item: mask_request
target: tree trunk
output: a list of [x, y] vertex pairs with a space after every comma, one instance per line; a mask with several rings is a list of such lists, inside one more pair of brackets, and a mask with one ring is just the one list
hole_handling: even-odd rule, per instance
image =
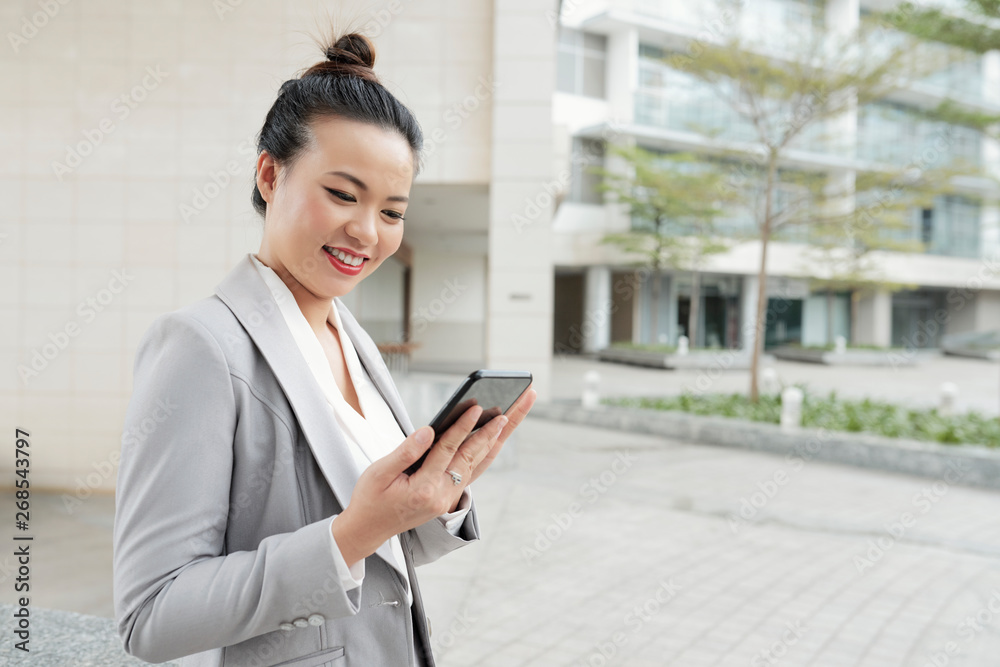
[[688, 324], [688, 333], [689, 347], [694, 348], [697, 344], [700, 298], [700, 271], [695, 270], [691, 272], [692, 281]]
[[768, 156], [768, 169], [766, 182], [764, 219], [761, 228], [761, 256], [758, 277], [758, 300], [754, 325], [755, 329], [750, 371], [750, 401], [756, 404], [759, 400], [758, 378], [760, 357], [762, 352], [766, 325], [765, 313], [766, 309], [767, 251], [771, 230], [774, 182], [776, 167], [776, 157], [772, 150]]

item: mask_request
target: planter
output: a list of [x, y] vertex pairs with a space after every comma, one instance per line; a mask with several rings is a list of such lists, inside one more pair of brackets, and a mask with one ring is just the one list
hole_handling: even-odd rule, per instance
[[944, 353], [950, 355], [994, 361], [1000, 361], [1000, 331], [979, 332], [947, 335], [942, 338], [941, 348]]
[[[743, 350], [694, 350], [685, 354], [669, 353], [623, 348], [606, 348], [598, 352], [598, 360], [671, 370], [676, 369], [718, 369], [745, 370], [750, 368], [751, 355]], [[769, 354], [762, 354], [760, 360], [761, 364], [773, 361], [774, 357]]]
[[833, 350], [803, 348], [793, 347], [783, 347], [772, 350], [773, 357], [784, 360], [829, 365], [862, 366], [908, 366], [915, 365], [918, 360], [917, 355], [910, 353], [906, 350], [895, 350], [891, 349], [883, 350], [849, 349], [839, 353]]
[[1000, 450], [972, 444], [953, 445], [810, 428], [784, 428], [775, 424], [731, 418], [702, 416], [680, 412], [651, 410], [601, 405], [595, 408], [584, 408], [577, 402], [567, 403], [536, 403], [531, 412], [531, 418], [547, 419], [617, 430], [658, 435], [671, 440], [759, 451], [804, 460], [820, 460], [944, 480], [961, 485], [1000, 489]]

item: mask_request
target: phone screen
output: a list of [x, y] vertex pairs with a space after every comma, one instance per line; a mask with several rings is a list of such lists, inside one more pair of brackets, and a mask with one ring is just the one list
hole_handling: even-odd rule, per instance
[[531, 380], [519, 377], [503, 378], [487, 377], [475, 380], [459, 402], [445, 415], [439, 421], [435, 420], [431, 423], [437, 437], [446, 430], [471, 406], [477, 404], [484, 409], [472, 431], [474, 431], [495, 417], [505, 412], [528, 386]]
[[[483, 410], [476, 424], [470, 433], [475, 431], [495, 417], [506, 412], [527, 388], [532, 382], [531, 374], [526, 372], [480, 370], [471, 374], [449, 399], [430, 423], [435, 432], [435, 442], [470, 406], [478, 404]], [[430, 450], [427, 451], [416, 462], [406, 469], [405, 474], [413, 474], [422, 464]]]

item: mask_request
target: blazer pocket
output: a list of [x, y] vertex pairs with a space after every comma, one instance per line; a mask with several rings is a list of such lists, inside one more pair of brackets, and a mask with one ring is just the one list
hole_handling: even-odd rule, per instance
[[337, 660], [345, 656], [345, 646], [338, 646], [325, 649], [300, 657], [273, 664], [271, 667], [320, 667], [333, 660]]

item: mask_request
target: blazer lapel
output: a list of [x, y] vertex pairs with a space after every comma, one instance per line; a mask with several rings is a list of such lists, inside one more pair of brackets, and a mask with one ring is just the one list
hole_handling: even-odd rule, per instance
[[335, 297], [334, 302], [341, 317], [341, 321], [357, 352], [363, 366], [386, 402], [405, 436], [409, 436], [414, 429], [406, 411], [405, 407], [386, 366], [376, 345], [367, 332], [363, 329], [343, 303], [339, 297]]
[[[340, 506], [347, 508], [356, 480], [362, 472], [349, 454], [349, 446], [337, 424], [331, 408], [300, 351], [266, 283], [247, 254], [216, 287], [216, 293], [237, 317], [272, 370], [293, 409], [297, 420], [319, 466]], [[376, 346], [341, 302], [337, 304], [342, 320], [356, 347], [360, 359], [407, 435], [413, 430], [398, 394], [390, 390], [393, 386], [383, 363]], [[403, 582], [407, 580], [405, 564], [397, 563], [387, 540], [375, 552], [396, 571]]]

